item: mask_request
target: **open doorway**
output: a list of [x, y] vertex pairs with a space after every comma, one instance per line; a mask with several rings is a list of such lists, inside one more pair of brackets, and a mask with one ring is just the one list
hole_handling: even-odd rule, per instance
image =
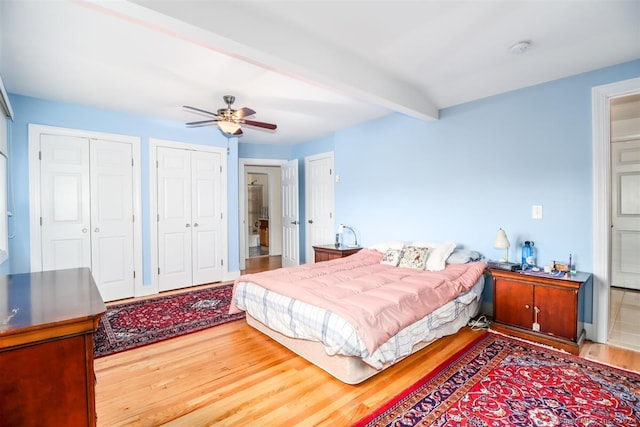
[[610, 202], [611, 222], [611, 274], [610, 307], [608, 344], [640, 351], [640, 332], [637, 327], [637, 320], [640, 313], [640, 235], [640, 93], [610, 99], [610, 144], [611, 198]]
[[239, 189], [240, 261], [240, 270], [246, 270], [247, 261], [269, 256], [273, 257], [282, 255], [282, 173], [280, 165], [287, 162], [282, 160], [240, 159], [239, 164]]
[[269, 229], [270, 215], [269, 202], [270, 200], [269, 175], [265, 173], [247, 173], [247, 232], [249, 252], [249, 258], [269, 255]]

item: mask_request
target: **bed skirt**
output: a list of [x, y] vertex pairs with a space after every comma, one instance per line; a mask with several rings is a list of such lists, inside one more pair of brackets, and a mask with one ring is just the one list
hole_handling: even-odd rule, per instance
[[[321, 342], [289, 337], [266, 326], [247, 313], [246, 318], [248, 324], [276, 341], [344, 383], [351, 384], [358, 384], [373, 376], [403, 359], [399, 359], [394, 363], [387, 364], [379, 370], [362, 361], [359, 357], [342, 355], [338, 354], [331, 356], [326, 353], [324, 346]], [[459, 316], [447, 323], [440, 326], [434, 331], [435, 335], [434, 339], [428, 342], [419, 342], [413, 348], [412, 354], [420, 350], [441, 337], [454, 334], [467, 324], [480, 310], [480, 301], [474, 299], [472, 303], [463, 307]]]

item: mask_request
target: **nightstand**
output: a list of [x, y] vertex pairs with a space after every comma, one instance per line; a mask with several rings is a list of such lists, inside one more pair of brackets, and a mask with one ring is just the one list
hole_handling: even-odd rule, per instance
[[494, 298], [493, 302], [494, 316], [491, 328], [500, 332], [565, 350], [578, 355], [585, 336], [583, 324], [578, 315], [582, 310], [582, 298], [580, 298], [584, 283], [590, 279], [591, 274], [581, 272], [568, 276], [555, 277], [544, 273], [527, 273], [490, 269], [494, 284]]
[[341, 246], [337, 247], [334, 245], [316, 245], [318, 246], [313, 246], [315, 255], [315, 262], [319, 262], [326, 261], [339, 258], [343, 258], [358, 252], [363, 248], [359, 247], [355, 247]]

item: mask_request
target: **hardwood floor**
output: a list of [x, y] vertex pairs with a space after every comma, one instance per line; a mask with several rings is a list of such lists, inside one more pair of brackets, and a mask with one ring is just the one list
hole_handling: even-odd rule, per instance
[[[278, 426], [348, 426], [407, 388], [482, 333], [466, 327], [454, 336], [442, 338], [414, 355], [359, 385], [352, 386], [342, 383], [252, 328], [240, 320], [177, 338], [94, 360], [97, 378], [96, 399], [99, 426], [240, 426], [245, 425]], [[587, 342], [581, 353], [585, 357], [640, 372], [640, 353]]]

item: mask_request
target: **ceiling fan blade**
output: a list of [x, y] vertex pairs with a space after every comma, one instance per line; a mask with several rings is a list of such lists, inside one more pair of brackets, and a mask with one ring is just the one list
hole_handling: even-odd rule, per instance
[[277, 125], [273, 124], [255, 121], [249, 120], [241, 120], [241, 123], [243, 123], [251, 126], [274, 130], [277, 128]]
[[186, 123], [187, 126], [202, 126], [215, 123], [219, 121], [218, 119], [214, 119], [212, 120], [208, 120], [192, 122]]
[[242, 108], [238, 110], [236, 110], [233, 114], [233, 116], [240, 118], [250, 116], [257, 113], [255, 111], [249, 108], [245, 107]]
[[213, 117], [217, 117], [219, 116], [215, 113], [200, 109], [195, 107], [184, 105], [183, 104], [183, 108], [184, 108], [197, 112], [213, 116]]
[[233, 135], [238, 136], [244, 135], [243, 134], [242, 128], [241, 130], [240, 127], [235, 133], [234, 131]]

